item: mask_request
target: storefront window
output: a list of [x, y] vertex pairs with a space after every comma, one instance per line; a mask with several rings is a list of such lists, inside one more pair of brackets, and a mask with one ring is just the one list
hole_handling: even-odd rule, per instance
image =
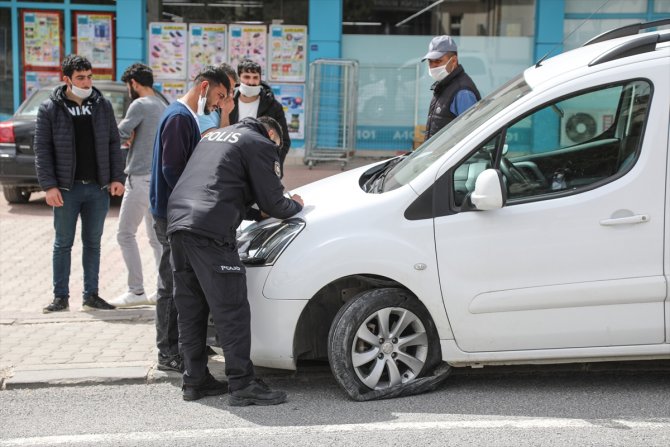
[[647, 11], [647, 0], [637, 0], [615, 1], [608, 2], [603, 5], [604, 1], [602, 0], [565, 0], [565, 13], [581, 13], [590, 14], [597, 11], [598, 14], [603, 13], [643, 13]]
[[659, 13], [670, 13], [670, 0], [655, 0], [654, 12]]
[[220, 1], [162, 0], [160, 7], [160, 21], [176, 21], [190, 23], [202, 22], [207, 23], [261, 22], [266, 23], [271, 23], [276, 20], [282, 20], [284, 24], [299, 25], [307, 25], [308, 17], [308, 0], [236, 0]]
[[91, 3], [98, 5], [114, 5], [116, 4], [116, 0], [71, 0], [69, 1], [73, 4], [93, 4]]
[[343, 0], [343, 34], [388, 34], [411, 35], [433, 35], [448, 34], [454, 36], [504, 36], [513, 37], [534, 36], [535, 0], [462, 0], [437, 3], [433, 0], [375, 0], [364, 2], [356, 0]]
[[11, 10], [8, 8], [0, 8], [0, 93], [0, 119], [4, 116], [10, 115], [14, 113], [13, 100], [12, 63], [11, 19]]

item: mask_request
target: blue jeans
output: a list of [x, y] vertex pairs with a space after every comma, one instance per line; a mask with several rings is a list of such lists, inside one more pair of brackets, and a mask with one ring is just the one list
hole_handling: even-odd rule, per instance
[[69, 281], [71, 262], [71, 251], [75, 236], [78, 219], [81, 215], [81, 235], [83, 251], [82, 258], [84, 285], [83, 296], [98, 295], [101, 238], [103, 233], [104, 223], [109, 207], [109, 194], [107, 189], [101, 189], [97, 183], [84, 184], [76, 181], [70, 191], [61, 189], [64, 205], [60, 207], [54, 207], [54, 221], [55, 237], [53, 253], [53, 283], [54, 297], [69, 297]]

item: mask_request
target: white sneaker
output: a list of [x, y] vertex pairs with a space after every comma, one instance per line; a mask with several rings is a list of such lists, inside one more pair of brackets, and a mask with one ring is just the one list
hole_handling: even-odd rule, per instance
[[147, 301], [149, 305], [156, 305], [157, 301], [157, 292], [155, 292], [148, 296]]
[[109, 303], [118, 308], [125, 308], [149, 304], [149, 302], [146, 294], [144, 293], [138, 295], [132, 292], [126, 292]]

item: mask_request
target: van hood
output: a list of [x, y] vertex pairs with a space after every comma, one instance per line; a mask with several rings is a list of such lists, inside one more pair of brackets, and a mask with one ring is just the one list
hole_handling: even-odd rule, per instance
[[360, 186], [360, 178], [373, 165], [368, 165], [345, 172], [302, 186], [291, 192], [301, 196], [304, 203], [303, 209], [296, 217], [302, 218], [307, 222], [322, 218], [349, 212], [361, 206], [365, 206], [370, 200], [370, 196], [377, 196], [379, 195], [366, 193]]

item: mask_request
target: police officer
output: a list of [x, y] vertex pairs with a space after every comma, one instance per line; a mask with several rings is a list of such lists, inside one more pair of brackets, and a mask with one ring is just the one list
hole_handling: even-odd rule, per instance
[[[168, 202], [168, 225], [174, 272], [174, 298], [178, 313], [179, 338], [185, 367], [182, 390], [184, 400], [196, 400], [204, 396], [222, 394], [229, 390], [229, 404], [234, 406], [279, 404], [287, 400], [284, 392], [271, 390], [255, 376], [250, 358], [250, 310], [247, 298], [245, 267], [241, 262], [236, 247], [236, 230], [242, 220], [250, 216], [251, 205], [257, 203], [264, 217], [287, 218], [299, 212], [303, 204], [301, 197], [294, 194], [291, 199], [283, 197], [279, 152], [282, 132], [279, 124], [269, 116], [257, 119], [247, 118], [234, 125], [207, 134], [196, 147]], [[212, 377], [207, 368], [206, 337], [208, 311], [211, 311], [224, 353], [228, 386]]]

